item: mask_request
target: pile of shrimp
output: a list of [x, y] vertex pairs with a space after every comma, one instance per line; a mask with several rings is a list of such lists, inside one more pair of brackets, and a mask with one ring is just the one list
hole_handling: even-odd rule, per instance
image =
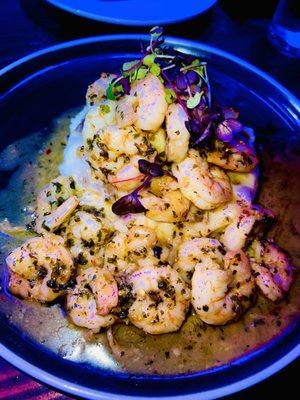
[[[293, 270], [288, 255], [272, 241], [264, 238], [267, 222], [274, 217], [272, 212], [254, 203], [258, 174], [257, 167], [258, 161], [253, 144], [253, 134], [250, 128], [245, 128], [236, 144], [223, 143], [216, 138], [213, 146], [199, 150], [189, 146], [190, 134], [186, 127], [187, 116], [180, 103], [167, 104], [165, 89], [158, 77], [149, 72], [147, 76], [133, 83], [129, 94], [117, 100], [106, 99], [106, 90], [115, 75], [103, 73], [88, 89], [84, 120], [80, 134], [83, 145], [77, 151], [78, 157], [84, 161], [90, 184], [85, 186], [85, 179], [77, 176], [59, 176], [42, 189], [37, 198], [35, 228], [37, 235], [13, 250], [6, 260], [10, 276], [9, 291], [20, 298], [46, 303], [61, 299], [73, 324], [96, 332], [117, 322], [130, 323], [150, 334], [160, 334], [178, 331], [189, 313], [195, 313], [206, 324], [223, 325], [236, 320], [255, 303], [258, 291], [272, 301], [278, 301], [284, 297], [293, 282]], [[152, 162], [160, 158], [168, 170], [168, 174], [153, 178], [150, 184], [140, 191], [139, 199], [146, 211], [122, 216], [112, 213], [112, 203], [140, 186], [146, 177], [139, 171], [138, 163], [140, 159]]]

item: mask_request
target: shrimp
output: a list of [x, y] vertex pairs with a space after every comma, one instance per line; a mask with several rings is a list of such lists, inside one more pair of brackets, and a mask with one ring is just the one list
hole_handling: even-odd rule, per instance
[[139, 196], [141, 202], [147, 210], [146, 215], [149, 218], [159, 222], [179, 222], [187, 213], [190, 206], [190, 201], [184, 197], [178, 187], [176, 180], [169, 176], [164, 176], [162, 177], [158, 177], [152, 180], [150, 188], [142, 191]]
[[167, 109], [167, 103], [165, 97], [165, 93], [164, 86], [156, 76], [150, 73], [146, 77], [133, 83], [129, 95], [137, 98], [137, 104], [135, 112], [133, 107], [132, 109], [134, 117], [134, 125], [141, 130], [152, 131], [154, 132], [158, 130], [162, 124], [165, 118]]
[[181, 105], [173, 103], [168, 106], [166, 118], [167, 143], [167, 147], [166, 152], [167, 160], [171, 162], [180, 162], [184, 160], [186, 156], [188, 151], [189, 145], [190, 134], [185, 125], [185, 123], [188, 119], [186, 114]]
[[[72, 196], [76, 195], [76, 185], [74, 180], [72, 177], [64, 176], [59, 176], [54, 179], [40, 191], [37, 197], [35, 215], [36, 213], [36, 231], [39, 233], [43, 233], [50, 229], [43, 226], [45, 222], [45, 218], [50, 215], [61, 205]], [[71, 205], [72, 213], [77, 201], [74, 197]], [[54, 218], [50, 221], [50, 227], [55, 219], [56, 214], [54, 214]], [[62, 212], [61, 216], [68, 215], [68, 209], [66, 213]], [[64, 207], [60, 210], [64, 212]]]
[[116, 124], [119, 128], [123, 128], [134, 124], [136, 120], [136, 110], [138, 103], [138, 98], [135, 96], [128, 95], [124, 95], [120, 100], [118, 100], [116, 108]]
[[272, 212], [258, 205], [250, 205], [246, 202], [238, 201], [234, 201], [221, 206], [213, 210], [206, 211], [202, 211], [195, 209], [191, 210], [188, 216], [188, 221], [184, 224], [183, 231], [183, 237], [186, 239], [202, 236], [207, 236], [211, 234], [218, 237], [218, 240], [229, 250], [236, 250], [245, 247], [249, 238], [250, 234], [265, 230], [265, 227], [273, 217]]
[[178, 248], [178, 253], [175, 262], [174, 267], [186, 282], [190, 282], [196, 266], [200, 263], [204, 263], [206, 259], [209, 259], [220, 264], [222, 263], [224, 250], [223, 250], [222, 246], [218, 240], [209, 238], [196, 238], [181, 242]]
[[89, 149], [90, 144], [96, 134], [102, 129], [107, 126], [114, 125], [116, 122], [116, 112], [115, 114], [116, 106], [116, 102], [108, 99], [104, 99], [98, 104], [90, 108], [86, 114], [83, 126], [82, 133], [84, 141], [86, 145], [87, 149]]
[[187, 239], [199, 237], [205, 237], [213, 233], [224, 230], [236, 216], [239, 209], [237, 203], [233, 202], [229, 202], [224, 205], [224, 204], [213, 210], [200, 210], [193, 205], [190, 210], [187, 217], [187, 222], [185, 222], [182, 230], [184, 239]]
[[132, 226], [127, 233], [118, 232], [107, 245], [105, 251], [105, 255], [104, 266], [113, 274], [127, 273], [136, 270], [144, 261], [146, 259], [154, 263], [158, 262], [160, 260], [155, 260], [153, 249], [157, 243], [157, 237], [155, 232], [153, 229], [143, 226]]
[[108, 159], [114, 160], [120, 155], [124, 154], [130, 157], [138, 154], [141, 155], [146, 155], [152, 147], [145, 134], [139, 131], [132, 126], [127, 127], [123, 128], [119, 128], [115, 125], [111, 125], [103, 129], [103, 130], [100, 136], [100, 140], [103, 145], [108, 153]]
[[149, 140], [152, 146], [156, 151], [158, 156], [159, 156], [160, 160], [164, 161], [166, 158], [165, 153], [166, 155], [166, 148], [167, 144], [166, 137], [166, 133], [164, 129], [161, 127], [158, 131], [150, 133], [149, 138]]
[[135, 156], [130, 158], [130, 160], [126, 162], [125, 159], [123, 164], [118, 163], [118, 166], [111, 170], [107, 177], [109, 183], [113, 184], [119, 191], [129, 192], [132, 191], [140, 185], [146, 176], [139, 171], [138, 162], [141, 158], [140, 156]]
[[240, 202], [236, 204], [235, 209], [235, 214], [226, 227], [221, 233], [219, 239], [226, 248], [230, 250], [236, 250], [242, 248], [244, 248], [247, 243], [250, 233], [254, 234], [254, 231], [264, 230], [264, 228], [268, 221], [274, 217], [273, 213], [269, 210], [262, 207], [258, 205], [253, 205], [249, 207], [248, 205]]
[[129, 282], [132, 286], [132, 292], [135, 299], [128, 311], [128, 316], [131, 323], [146, 332], [152, 334], [159, 334], [177, 331], [182, 324], [189, 307], [190, 299], [190, 290], [177, 272], [168, 265], [161, 267], [145, 267], [133, 273], [129, 279]]
[[223, 325], [238, 318], [244, 311], [250, 307], [254, 300], [255, 296], [255, 284], [251, 272], [249, 260], [243, 251], [239, 250], [226, 253], [222, 264], [210, 257], [204, 258], [196, 265], [192, 280], [192, 304], [198, 316], [206, 323], [214, 325]]
[[84, 265], [103, 266], [103, 255], [104, 251], [103, 246], [107, 241], [111, 235], [111, 228], [101, 218], [102, 212], [93, 209], [93, 212], [77, 211], [71, 218], [63, 235], [65, 239], [65, 244], [69, 249], [74, 259], [75, 264], [80, 265]]
[[251, 244], [248, 250], [248, 253], [250, 257], [251, 266], [254, 273], [255, 280], [257, 285], [263, 294], [269, 299], [273, 301], [277, 301], [283, 298], [288, 291], [293, 281], [294, 277], [293, 267], [291, 265], [288, 255], [278, 246], [273, 242], [269, 240], [259, 240], [255, 239]]
[[228, 177], [225, 172], [218, 167], [209, 165], [205, 159], [195, 150], [191, 149], [184, 160], [177, 164], [173, 164], [172, 171], [175, 176], [178, 180], [179, 187], [185, 197], [194, 203], [199, 209], [213, 209], [217, 207], [221, 204], [231, 200], [232, 192], [231, 185]]
[[248, 144], [244, 140], [240, 139], [234, 143], [226, 143], [217, 139], [214, 141], [214, 145], [213, 149], [207, 152], [207, 160], [208, 162], [219, 166], [227, 170], [235, 171], [240, 172], [250, 172], [256, 167], [258, 163], [258, 159], [253, 148]]
[[140, 180], [129, 182], [138, 175], [141, 179], [141, 174], [138, 168], [138, 160], [142, 158], [151, 161], [155, 158], [156, 152], [147, 137], [133, 127], [119, 128], [113, 125], [105, 128], [99, 134], [95, 135], [89, 145], [89, 149], [87, 152], [88, 161], [95, 174], [103, 180], [118, 184], [118, 189], [123, 190], [128, 187], [138, 187]]
[[91, 267], [86, 269], [76, 277], [76, 286], [67, 294], [67, 308], [68, 314], [74, 324], [81, 327], [85, 327], [94, 331], [97, 332], [103, 327], [107, 327], [111, 325], [116, 321], [116, 317], [109, 312], [118, 305], [118, 289], [116, 281], [108, 271], [95, 267]]
[[259, 174], [258, 167], [255, 167], [252, 171], [247, 173], [243, 172], [238, 172], [228, 171], [227, 173], [231, 182], [233, 193], [233, 200], [245, 202], [251, 205], [255, 197], [256, 191], [257, 191]]
[[98, 79], [90, 85], [89, 84], [88, 89], [86, 95], [87, 104], [91, 106], [92, 106], [99, 103], [102, 98], [106, 96], [106, 91], [109, 85], [116, 76], [117, 75], [113, 74], [102, 72], [100, 78]]
[[68, 220], [71, 215], [77, 207], [79, 203], [79, 199], [75, 196], [72, 196], [66, 200], [54, 211], [50, 214], [48, 215], [44, 218], [43, 227], [44, 228], [49, 231], [54, 231], [63, 223], [67, 220]]
[[33, 299], [43, 302], [49, 302], [64, 294], [66, 286], [74, 271], [74, 266], [72, 257], [68, 250], [64, 247], [64, 240], [60, 237], [52, 234], [48, 234], [43, 236], [29, 239], [24, 244], [17, 248], [6, 258], [6, 262], [11, 275], [9, 284], [9, 288], [11, 292], [24, 298]]

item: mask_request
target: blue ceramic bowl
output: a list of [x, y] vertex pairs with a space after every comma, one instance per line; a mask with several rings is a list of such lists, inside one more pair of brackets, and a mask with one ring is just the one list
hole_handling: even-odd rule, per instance
[[181, 0], [153, 0], [145, 2], [138, 0], [71, 0], [46, 0], [51, 4], [67, 12], [69, 12], [78, 16], [95, 20], [114, 24], [134, 26], [150, 26], [172, 24], [190, 19], [206, 11], [215, 4], [217, 0], [185, 0], [184, 7]]
[[[296, 322], [285, 331], [266, 345], [224, 366], [190, 374], [167, 376], [129, 374], [125, 372], [115, 372], [65, 360], [57, 356], [38, 343], [32, 341], [9, 323], [5, 316], [0, 314], [0, 355], [16, 367], [38, 380], [65, 392], [89, 399], [146, 399], [150, 397], [165, 399], [176, 395], [183, 399], [214, 399], [246, 388], [272, 375], [300, 355], [300, 324]], [[37, 52], [10, 65], [0, 71], [0, 83], [1, 87], [0, 108], [1, 147], [5, 147], [20, 137], [39, 130], [50, 124], [53, 119], [66, 110], [82, 104], [87, 84], [99, 75], [99, 71], [116, 70], [126, 60], [136, 57], [140, 41], [146, 41], [147, 37], [136, 35], [119, 35], [89, 38], [65, 43]], [[211, 78], [217, 98], [221, 102], [235, 105], [241, 108], [245, 123], [260, 129], [272, 126], [279, 129], [288, 136], [299, 132], [300, 120], [299, 103], [290, 93], [274, 80], [261, 71], [234, 56], [206, 45], [185, 40], [170, 38], [167, 41], [178, 49], [205, 57], [209, 62]]]

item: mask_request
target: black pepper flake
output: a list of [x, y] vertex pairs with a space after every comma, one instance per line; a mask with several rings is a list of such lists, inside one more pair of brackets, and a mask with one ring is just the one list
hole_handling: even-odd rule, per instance
[[260, 318], [258, 319], [257, 319], [253, 321], [254, 327], [256, 327], [260, 325], [264, 325], [265, 323], [264, 319]]
[[49, 232], [50, 230], [50, 229], [46, 224], [44, 220], [42, 223], [42, 228]]
[[41, 266], [38, 271], [37, 273], [37, 277], [42, 279], [46, 277], [47, 275], [47, 269], [43, 266]]
[[153, 249], [154, 256], [159, 259], [160, 259], [162, 251], [162, 247], [158, 246], [154, 246]]
[[56, 289], [57, 288], [57, 284], [55, 280], [56, 279], [51, 279], [47, 281], [47, 286], [52, 289]]
[[77, 257], [76, 257], [74, 261], [76, 265], [77, 264], [81, 265], [85, 265], [87, 264], [87, 260], [83, 255], [82, 253], [79, 253]]
[[70, 185], [69, 184], [70, 188], [74, 190], [75, 188], [75, 181], [72, 179], [71, 178]]

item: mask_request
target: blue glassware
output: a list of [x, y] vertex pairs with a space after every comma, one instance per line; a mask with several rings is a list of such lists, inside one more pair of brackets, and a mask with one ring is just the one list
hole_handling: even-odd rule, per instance
[[280, 1], [271, 22], [269, 30], [269, 36], [270, 40], [275, 47], [281, 52], [291, 57], [295, 57], [300, 58], [300, 0], [280, 0]]

